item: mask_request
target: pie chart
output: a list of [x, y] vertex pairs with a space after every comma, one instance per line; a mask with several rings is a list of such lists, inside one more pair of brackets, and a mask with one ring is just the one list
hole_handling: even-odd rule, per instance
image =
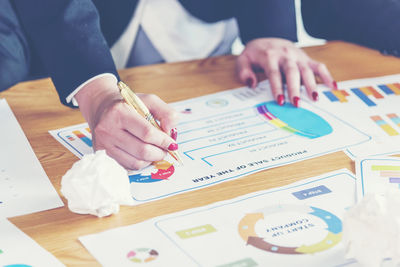
[[297, 108], [287, 102], [282, 106], [278, 105], [274, 100], [269, 102], [266, 102], [256, 105], [256, 111], [270, 123], [276, 127], [293, 134], [312, 139], [321, 137], [330, 134], [333, 130], [329, 123], [324, 119], [315, 113], [303, 108]]

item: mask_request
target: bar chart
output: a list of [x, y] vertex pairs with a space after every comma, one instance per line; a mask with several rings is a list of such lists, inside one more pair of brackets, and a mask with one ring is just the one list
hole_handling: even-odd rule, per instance
[[400, 189], [400, 166], [388, 165], [372, 165], [371, 168], [372, 171], [378, 171], [380, 177], [386, 179], [389, 183], [393, 184], [397, 184], [399, 187]]
[[[395, 136], [399, 135], [399, 132], [394, 129], [389, 123], [380, 116], [379, 115], [375, 115], [370, 117], [387, 135], [391, 136]], [[387, 117], [390, 118], [389, 115], [391, 114], [388, 114]], [[395, 115], [395, 116], [397, 115], [393, 114], [391, 115]]]
[[369, 86], [354, 88], [350, 88], [349, 92], [343, 89], [337, 90], [327, 91], [323, 91], [323, 93], [330, 102], [336, 102], [345, 103], [349, 102], [349, 97], [351, 94], [355, 96], [365, 104], [366, 106], [371, 107], [377, 106], [376, 100], [384, 99], [386, 95], [400, 95], [400, 83], [391, 83], [389, 84], [380, 84], [375, 87], [373, 86]]

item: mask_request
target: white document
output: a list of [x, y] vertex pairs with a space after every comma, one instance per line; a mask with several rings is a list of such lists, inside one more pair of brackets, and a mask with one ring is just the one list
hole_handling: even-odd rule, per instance
[[355, 178], [349, 170], [343, 169], [305, 180], [283, 187], [254, 193], [229, 200], [156, 218], [137, 224], [118, 228], [95, 234], [79, 237], [80, 241], [103, 266], [132, 266], [132, 263], [142, 263], [146, 262], [146, 266], [222, 266], [226, 267], [241, 266], [245, 267], [256, 266], [353, 266], [353, 261], [344, 259], [345, 250], [341, 242], [342, 234], [342, 217], [346, 210], [355, 204]]
[[4, 99], [0, 99], [0, 121], [2, 125], [0, 132], [0, 218], [7, 217], [11, 217], [55, 208], [63, 206], [63, 203], [52, 185], [34, 153], [21, 128], [7, 103]]
[[[154, 200], [207, 186], [224, 181], [240, 177], [266, 169], [296, 162], [344, 149], [349, 146], [369, 141], [370, 137], [366, 135], [339, 119], [333, 114], [315, 106], [314, 103], [304, 100], [301, 108], [296, 108], [287, 103], [282, 107], [276, 104], [272, 97], [268, 82], [262, 82], [257, 89], [250, 89], [245, 87], [178, 102], [171, 105], [182, 115], [178, 128], [178, 138], [179, 150], [182, 155], [184, 166], [176, 166], [170, 157], [143, 170], [130, 173], [130, 178], [132, 195], [137, 204]], [[90, 131], [85, 123], [63, 129], [55, 130], [50, 132], [53, 136], [78, 156], [92, 152], [92, 147]]]
[[29, 237], [7, 220], [3, 218], [0, 218], [0, 266], [9, 267], [34, 267], [38, 266], [43, 267], [50, 267], [65, 266], [57, 260], [54, 256], [44, 249]]
[[369, 157], [358, 159], [356, 161], [357, 189], [357, 195], [358, 201], [361, 201], [364, 195], [368, 193], [384, 194], [388, 191], [388, 187], [392, 187], [400, 190], [400, 158], [392, 157]]
[[[353, 159], [359, 157], [400, 154], [400, 75], [388, 76], [342, 82], [338, 84], [339, 90], [332, 91], [328, 89], [321, 91], [319, 100], [317, 106], [321, 107], [363, 132], [371, 136], [371, 141], [355, 146], [348, 148], [345, 152]], [[324, 87], [320, 85], [320, 90]]]

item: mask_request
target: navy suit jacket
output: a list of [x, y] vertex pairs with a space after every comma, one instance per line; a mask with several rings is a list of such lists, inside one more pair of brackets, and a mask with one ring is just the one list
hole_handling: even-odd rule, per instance
[[400, 56], [400, 0], [302, 0], [302, 12], [305, 29], [313, 36], [330, 40], [342, 40], [359, 44], [380, 50], [382, 53]]
[[[67, 104], [65, 100], [68, 95], [82, 83], [94, 76], [103, 73], [112, 73], [118, 75], [109, 49], [121, 34], [129, 22], [138, 1], [133, 0], [12, 0], [13, 5], [34, 52], [43, 65], [55, 85], [62, 103]], [[250, 1], [232, 0], [179, 0], [184, 7], [195, 16], [207, 22], [213, 22], [233, 17], [237, 18], [242, 39], [246, 42], [255, 38], [266, 37], [278, 37], [296, 41], [296, 33], [295, 9], [293, 0], [254, 0]]]

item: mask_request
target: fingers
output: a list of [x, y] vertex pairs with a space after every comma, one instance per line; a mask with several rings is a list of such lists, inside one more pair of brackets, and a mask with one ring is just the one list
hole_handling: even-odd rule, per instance
[[302, 82], [305, 87], [310, 99], [317, 101], [318, 99], [318, 94], [317, 89], [316, 91], [317, 86], [314, 74], [310, 67], [306, 64], [300, 63], [299, 66]]
[[150, 144], [144, 142], [138, 138], [123, 130], [121, 133], [114, 137], [114, 143], [116, 147], [130, 155], [138, 160], [148, 162], [158, 161], [163, 159], [166, 155], [166, 151], [154, 145]]
[[176, 127], [178, 120], [178, 113], [174, 109], [159, 98], [158, 96], [150, 94], [151, 95], [137, 94], [143, 101], [149, 109], [153, 116], [159, 121], [162, 128], [164, 132], [172, 136], [172, 128], [176, 131]]
[[104, 110], [97, 124], [92, 130], [93, 136], [93, 143], [96, 150], [105, 149], [108, 154], [119, 162], [124, 167], [130, 169], [137, 169], [142, 168], [148, 165], [153, 161], [157, 161], [164, 158], [167, 150], [175, 150], [178, 148], [176, 143], [172, 138], [162, 131], [156, 128], [137, 113], [134, 109], [123, 102], [119, 101], [111, 105], [103, 102], [103, 105], [109, 107]]
[[144, 161], [137, 158], [129, 154], [123, 150], [118, 147], [114, 146], [106, 150], [106, 153], [111, 157], [117, 160], [121, 165], [130, 170], [136, 170], [141, 169], [150, 165], [152, 161]]
[[264, 71], [269, 80], [271, 88], [274, 98], [277, 102], [278, 104], [282, 106], [285, 102], [282, 84], [282, 79], [279, 64], [279, 58], [275, 55], [271, 53], [266, 55], [268, 56], [264, 59], [265, 63], [263, 66], [264, 70]]
[[173, 147], [176, 146], [176, 142], [169, 136], [165, 132], [161, 131], [152, 125], [146, 119], [142, 117], [137, 113], [128, 105], [124, 105], [125, 107], [120, 112], [121, 123], [120, 127], [125, 130], [130, 134], [136, 137], [145, 143], [153, 145], [165, 150], [172, 150]]
[[237, 70], [239, 77], [240, 81], [245, 84], [249, 87], [251, 88], [255, 88], [257, 84], [257, 79], [256, 75], [253, 70], [252, 67], [250, 60], [246, 54], [241, 54], [238, 58], [236, 62], [237, 62]]
[[244, 82], [246, 78], [251, 77], [249, 73], [252, 73], [252, 67], [261, 67], [264, 71], [269, 80], [273, 96], [280, 105], [284, 105], [283, 80], [284, 78], [286, 81], [290, 101], [294, 106], [298, 107], [300, 98], [300, 86], [302, 81], [310, 98], [316, 101], [318, 98], [317, 86], [314, 74], [319, 76], [326, 85], [333, 89], [337, 88], [336, 82], [333, 80], [332, 76], [325, 65], [309, 58], [305, 52], [298, 48], [290, 41], [278, 38], [259, 38], [247, 43], [246, 48], [238, 58], [237, 62], [240, 80]]
[[337, 89], [337, 85], [329, 71], [325, 64], [315, 61], [311, 61], [309, 64], [309, 65], [315, 74], [319, 76], [322, 79], [323, 83], [332, 89]]
[[299, 107], [300, 93], [300, 73], [298, 67], [296, 63], [293, 59], [288, 59], [284, 62], [282, 67], [286, 77], [286, 81], [289, 95], [291, 102], [295, 107]]

